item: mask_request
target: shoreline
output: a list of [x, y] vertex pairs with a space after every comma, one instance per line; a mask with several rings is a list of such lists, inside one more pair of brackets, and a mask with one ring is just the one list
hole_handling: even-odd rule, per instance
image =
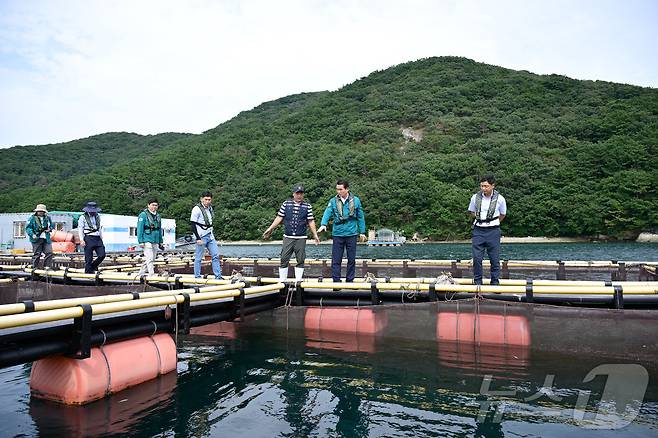
[[[511, 237], [503, 236], [500, 243], [588, 243], [593, 241], [587, 238], [559, 237]], [[269, 240], [265, 241], [255, 240], [238, 240], [234, 241], [219, 241], [220, 245], [233, 246], [262, 246], [281, 245], [283, 240]], [[421, 242], [406, 241], [403, 245], [434, 244], [470, 244], [472, 239], [457, 240], [435, 241], [426, 240]], [[328, 239], [320, 242], [320, 245], [332, 245], [332, 240]], [[313, 245], [312, 239], [308, 239], [308, 245]], [[364, 243], [359, 243], [359, 245], [367, 245]]]

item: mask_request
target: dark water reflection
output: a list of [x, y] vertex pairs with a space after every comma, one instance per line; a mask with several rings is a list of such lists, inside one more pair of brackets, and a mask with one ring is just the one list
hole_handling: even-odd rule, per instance
[[[178, 375], [171, 374], [83, 407], [65, 407], [30, 398], [28, 385], [29, 365], [0, 370], [0, 435], [5, 436], [247, 436], [252, 437], [343, 436], [348, 437], [377, 436], [655, 436], [658, 432], [658, 397], [656, 361], [650, 359], [656, 348], [655, 341], [649, 345], [649, 353], [638, 359], [633, 350], [639, 346], [628, 344], [629, 352], [618, 351], [606, 358], [599, 346], [584, 354], [568, 343], [536, 331], [537, 321], [529, 345], [476, 345], [466, 342], [451, 342], [445, 331], [437, 331], [441, 317], [435, 315], [420, 321], [423, 308], [413, 321], [401, 325], [396, 318], [404, 312], [388, 314], [386, 327], [373, 334], [333, 333], [322, 328], [305, 330], [303, 308], [288, 316], [283, 309], [257, 318], [235, 330], [221, 330], [222, 336], [206, 336], [221, 331], [209, 327], [204, 334], [180, 338]], [[630, 411], [609, 411], [606, 417], [593, 418], [610, 377], [601, 375], [585, 383], [587, 374], [606, 363], [641, 368], [650, 376], [642, 404], [629, 402]], [[617, 430], [597, 430], [590, 427], [618, 427], [641, 406], [640, 412], [631, 424]], [[582, 422], [574, 408], [585, 395], [587, 412]], [[568, 353], [556, 351], [551, 347], [569, 345]]]

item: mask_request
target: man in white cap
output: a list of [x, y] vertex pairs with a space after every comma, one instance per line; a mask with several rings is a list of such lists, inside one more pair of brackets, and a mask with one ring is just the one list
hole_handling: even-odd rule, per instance
[[[98, 214], [102, 209], [98, 207], [96, 202], [90, 201], [83, 208], [84, 214], [79, 218], [78, 225], [78, 229], [81, 245], [84, 249], [85, 255], [85, 273], [94, 273], [102, 262], [106, 255], [102, 237], [103, 237], [100, 214]], [[93, 254], [95, 251], [97, 257], [94, 261]]]
[[289, 262], [293, 253], [295, 254], [297, 263], [295, 269], [295, 281], [301, 281], [303, 277], [304, 265], [306, 254], [305, 250], [307, 235], [307, 224], [313, 235], [316, 245], [320, 242], [317, 232], [311, 204], [304, 200], [304, 187], [298, 184], [293, 189], [293, 199], [286, 200], [280, 207], [276, 216], [272, 223], [263, 234], [264, 239], [268, 239], [274, 229], [284, 222], [284, 232], [279, 271], [279, 280], [284, 281], [287, 279]]
[[27, 221], [25, 230], [33, 247], [32, 268], [36, 269], [42, 253], [44, 254], [44, 268], [50, 268], [52, 264], [52, 247], [50, 235], [53, 228], [53, 223], [48, 215], [47, 207], [43, 204], [38, 204], [34, 210], [34, 214]]

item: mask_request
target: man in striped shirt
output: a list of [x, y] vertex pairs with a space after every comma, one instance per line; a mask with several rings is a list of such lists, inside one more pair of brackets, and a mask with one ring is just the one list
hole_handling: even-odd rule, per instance
[[279, 271], [279, 277], [280, 281], [286, 281], [288, 274], [288, 268], [290, 259], [293, 253], [295, 254], [297, 263], [295, 269], [295, 281], [302, 281], [306, 254], [307, 225], [311, 230], [316, 244], [320, 243], [316, 228], [311, 204], [304, 200], [304, 187], [301, 185], [296, 185], [293, 189], [293, 199], [286, 200], [280, 207], [276, 217], [272, 223], [262, 235], [265, 239], [269, 238], [273, 230], [283, 222], [284, 224], [284, 233]]

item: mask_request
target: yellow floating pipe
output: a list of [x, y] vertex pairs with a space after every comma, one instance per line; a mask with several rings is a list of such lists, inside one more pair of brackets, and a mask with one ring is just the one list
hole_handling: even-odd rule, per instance
[[[0, 329], [10, 328], [29, 325], [65, 320], [82, 316], [83, 311], [80, 306], [20, 314], [0, 316]], [[179, 289], [178, 294], [158, 297], [127, 301], [92, 304], [92, 315], [99, 315], [129, 311], [181, 303], [185, 300]], [[227, 291], [205, 292], [190, 295], [190, 301], [205, 301], [240, 296], [240, 290], [229, 290]], [[281, 289], [284, 285], [280, 284], [245, 289], [245, 295], [249, 295]]]
[[[573, 286], [604, 286], [609, 282], [603, 281], [571, 280], [546, 280], [538, 279], [532, 281], [533, 286], [558, 286], [562, 285]], [[436, 282], [436, 277], [407, 278], [401, 277], [397, 278], [393, 277], [387, 279], [383, 277], [378, 277], [373, 280], [379, 283], [423, 283], [430, 284]], [[624, 287], [631, 286], [645, 286], [652, 287], [651, 282], [643, 281], [614, 281], [610, 283], [614, 286], [619, 285]], [[512, 285], [525, 286], [528, 282], [524, 279], [500, 279], [500, 285]], [[468, 284], [472, 285], [473, 280], [470, 278], [451, 278], [458, 284]], [[373, 279], [358, 278], [353, 281], [356, 283], [371, 283]], [[483, 284], [489, 284], [491, 280], [485, 279]]]
[[12, 328], [16, 327], [57, 321], [80, 317], [82, 315], [83, 311], [81, 307], [67, 307], [69, 308], [59, 309], [41, 312], [33, 312], [25, 314], [16, 314], [4, 316], [0, 316], [0, 329]]
[[[76, 306], [83, 304], [97, 304], [113, 302], [130, 301], [134, 300], [132, 293], [121, 293], [123, 294], [105, 295], [87, 297], [60, 299], [56, 300], [38, 301], [34, 301], [34, 311], [38, 312]], [[195, 294], [195, 289], [180, 289], [178, 290], [144, 292], [138, 293], [139, 299], [150, 298], [188, 293], [189, 295]], [[21, 313], [25, 312], [25, 305], [21, 303], [0, 305], [0, 315], [5, 315]], [[244, 287], [245, 283], [236, 283], [229, 285], [225, 285], [211, 286], [199, 289], [199, 293], [230, 290], [238, 289]]]
[[[95, 279], [97, 274], [88, 274], [79, 272], [75, 272], [60, 270], [47, 270], [37, 269], [35, 270], [29, 269], [24, 270], [29, 273], [33, 272], [39, 275], [47, 277], [51, 277], [77, 279]], [[101, 281], [112, 281], [141, 282], [141, 276], [129, 273], [113, 272], [101, 272], [98, 276]], [[218, 279], [210, 278], [206, 279], [202, 278], [185, 277], [185, 283], [194, 284], [221, 285], [230, 283], [230, 280]], [[144, 276], [146, 282], [175, 282], [175, 276], [162, 277], [158, 276]]]
[[[438, 284], [434, 286], [436, 291], [452, 292], [485, 293], [520, 293], [525, 294], [525, 286], [509, 286], [501, 285], [497, 286], [485, 285], [481, 286], [475, 285], [445, 284]], [[602, 286], [577, 287], [555, 286], [533, 286], [533, 294], [599, 294], [610, 295], [614, 294], [614, 287]], [[368, 283], [344, 283], [322, 282], [302, 282], [301, 287], [308, 289], [328, 289], [369, 290], [372, 286]], [[416, 283], [377, 283], [377, 289], [385, 290], [429, 291], [430, 284]], [[623, 288], [624, 294], [631, 294], [635, 295], [648, 294], [658, 294], [658, 283], [656, 286], [646, 287], [633, 287]]]
[[13, 271], [18, 270], [22, 270], [27, 266], [24, 264], [20, 265], [0, 265], [0, 270], [4, 270], [7, 271], [11, 270]]

